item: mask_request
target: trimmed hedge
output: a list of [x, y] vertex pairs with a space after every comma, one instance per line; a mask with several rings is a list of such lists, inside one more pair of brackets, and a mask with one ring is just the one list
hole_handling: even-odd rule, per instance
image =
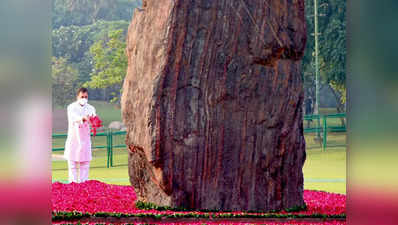
[[[167, 206], [159, 206], [153, 203], [149, 202], [136, 201], [136, 207], [137, 209], [148, 210], [154, 210], [163, 211], [167, 210], [174, 211], [194, 211], [192, 210], [199, 212], [234, 212], [230, 210], [212, 209], [202, 209], [196, 210], [192, 209], [188, 209], [181, 207], [175, 207], [175, 208]], [[282, 210], [261, 211], [251, 210], [245, 211], [248, 213], [275, 213], [283, 211], [290, 212], [296, 212], [303, 211], [307, 209], [307, 208], [306, 204], [302, 206], [297, 206], [289, 208]]]
[[166, 218], [319, 218], [323, 219], [330, 218], [346, 218], [346, 214], [329, 215], [325, 214], [312, 214], [308, 215], [302, 214], [283, 214], [267, 213], [254, 215], [245, 213], [239, 214], [228, 213], [224, 214], [219, 214], [211, 213], [213, 214], [206, 213], [202, 214], [190, 213], [185, 214], [181, 213], [165, 214], [141, 213], [130, 214], [118, 213], [98, 212], [93, 214], [77, 212], [52, 212], [52, 220], [65, 220], [63, 221], [94, 217], [101, 218], [112, 217], [116, 218], [133, 217], [139, 217], [159, 219]]

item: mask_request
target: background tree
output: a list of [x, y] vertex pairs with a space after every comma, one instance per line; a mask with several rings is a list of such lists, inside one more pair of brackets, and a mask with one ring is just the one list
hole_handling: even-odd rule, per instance
[[326, 17], [324, 23], [325, 23], [323, 31], [324, 35], [321, 35], [321, 43], [320, 51], [323, 52], [323, 59], [324, 63], [322, 67], [325, 83], [327, 83], [331, 90], [337, 101], [337, 109], [339, 113], [345, 111], [346, 88], [345, 84], [346, 80], [346, 73], [345, 68], [346, 62], [346, 21], [345, 17], [346, 7], [346, 1], [338, 0], [329, 0], [327, 2], [326, 13], [331, 15]]
[[108, 88], [112, 89], [110, 94], [112, 97], [111, 102], [119, 102], [120, 96], [120, 91], [123, 80], [126, 74], [127, 64], [127, 59], [125, 51], [126, 47], [125, 35], [124, 30], [121, 29], [117, 30], [109, 31], [109, 32], [105, 40], [100, 40], [93, 44], [90, 49], [90, 53], [93, 55], [94, 69], [91, 75], [91, 80], [85, 83], [86, 86], [92, 88], [98, 88], [103, 89]]
[[[141, 6], [141, 0], [52, 0], [53, 7], [52, 28], [52, 55], [58, 58], [64, 58], [68, 61], [66, 63], [74, 68], [78, 71], [76, 85], [79, 86], [91, 80], [90, 75], [94, 69], [93, 58], [89, 50], [94, 43], [100, 40], [105, 40], [110, 30], [116, 30], [121, 29], [126, 33], [135, 8]], [[89, 88], [90, 94], [90, 99], [97, 100], [103, 100], [107, 101], [114, 97], [108, 97], [108, 93], [115, 92], [120, 92], [114, 86], [103, 89], [98, 88], [94, 89]]]
[[110, 30], [116, 30], [121, 29], [126, 31], [129, 23], [126, 21], [99, 21], [94, 24], [83, 26], [76, 26], [74, 25], [65, 27], [61, 27], [52, 31], [52, 46], [53, 56], [66, 58], [68, 63], [74, 65], [79, 71], [79, 75], [78, 82], [83, 83], [90, 80], [90, 74], [93, 68], [92, 65], [92, 56], [89, 50], [94, 43], [105, 38]]
[[52, 19], [53, 29], [57, 29], [62, 26], [72, 26], [70, 25], [82, 26], [92, 24], [100, 20], [111, 21], [122, 20], [126, 21], [130, 21], [134, 8], [141, 6], [141, 0], [55, 0], [52, 1], [53, 7], [53, 15]]
[[64, 58], [60, 58], [52, 57], [52, 94], [53, 106], [57, 105], [60, 106], [65, 106], [73, 100], [75, 96], [75, 92], [77, 76], [78, 71], [71, 66], [67, 64], [67, 60]]
[[[83, 84], [96, 78], [91, 78], [95, 73], [93, 54], [89, 51], [92, 45], [100, 40], [106, 41], [109, 30], [121, 29], [126, 33], [135, 8], [141, 6], [143, 0], [53, 0], [53, 15], [52, 22], [53, 26], [52, 41], [53, 56], [67, 58], [67, 64], [78, 70], [77, 84]], [[320, 71], [321, 97], [325, 97], [324, 92], [331, 93], [337, 104], [337, 111], [343, 112], [345, 108], [345, 57], [346, 53], [345, 38], [345, 30], [346, 24], [345, 20], [346, 0], [319, 0], [319, 13], [324, 15], [319, 16], [320, 48]], [[307, 21], [307, 46], [302, 65], [305, 93], [306, 97], [315, 97], [315, 74], [313, 53], [314, 49], [314, 35], [313, 0], [305, 0]], [[99, 88], [91, 88], [96, 85], [89, 85], [90, 89], [90, 98], [100, 100], [109, 100], [108, 93], [118, 93], [117, 85], [109, 85], [103, 90]], [[333, 97], [327, 97], [327, 102], [333, 102]], [[326, 102], [321, 100], [320, 104], [325, 106]]]
[[[337, 111], [342, 113], [345, 109], [345, 84], [346, 72], [345, 74], [346, 46], [345, 44], [346, 40], [346, 21], [345, 17], [346, 5], [346, 0], [321, 0], [319, 3], [319, 30], [320, 34], [319, 39], [320, 53], [319, 57], [320, 67], [320, 80], [321, 86], [327, 86], [335, 98], [337, 105]], [[314, 9], [313, 0], [306, 0], [307, 28], [307, 46], [302, 65], [303, 71], [304, 87], [306, 94], [306, 98], [311, 97], [314, 99], [315, 95], [315, 83], [314, 46], [314, 19], [313, 15]]]

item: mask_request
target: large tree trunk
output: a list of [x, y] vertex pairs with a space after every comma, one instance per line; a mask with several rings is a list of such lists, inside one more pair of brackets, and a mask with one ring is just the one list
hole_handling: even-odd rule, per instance
[[130, 180], [136, 191], [139, 200], [152, 202], [160, 205], [177, 206], [196, 209], [250, 210], [272, 210], [304, 205], [303, 196], [303, 176], [302, 169], [305, 159], [305, 142], [303, 134], [302, 113], [303, 90], [300, 67], [306, 40], [304, 9], [304, 0], [285, 1], [279, 0], [145, 0], [143, 9], [136, 10], [128, 32], [128, 72], [123, 86], [122, 105], [123, 120], [127, 127], [126, 143], [129, 147], [129, 170]]

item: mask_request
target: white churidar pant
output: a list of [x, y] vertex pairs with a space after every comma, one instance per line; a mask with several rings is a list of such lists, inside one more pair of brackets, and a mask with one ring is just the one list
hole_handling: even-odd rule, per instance
[[70, 182], [76, 182], [74, 183], [84, 182], [88, 180], [89, 171], [89, 167], [90, 163], [89, 161], [84, 162], [80, 162], [68, 160], [69, 183]]

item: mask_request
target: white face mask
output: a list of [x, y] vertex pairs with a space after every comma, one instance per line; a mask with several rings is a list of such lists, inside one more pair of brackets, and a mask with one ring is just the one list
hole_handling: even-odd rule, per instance
[[79, 104], [84, 106], [85, 105], [87, 104], [88, 100], [85, 98], [82, 98], [78, 99]]

